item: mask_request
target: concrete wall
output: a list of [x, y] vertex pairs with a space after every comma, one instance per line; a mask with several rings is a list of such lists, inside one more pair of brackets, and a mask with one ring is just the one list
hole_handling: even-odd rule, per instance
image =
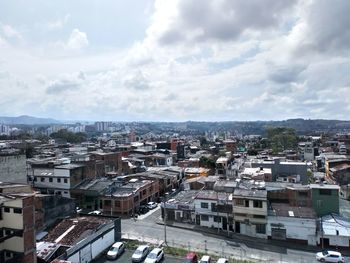
[[11, 155], [7, 156], [0, 156], [0, 181], [3, 182], [12, 182], [23, 183], [27, 183], [26, 161], [26, 156], [24, 155]]
[[316, 241], [314, 237], [316, 236], [316, 219], [308, 219], [291, 217], [287, 217], [269, 216], [266, 231], [267, 236], [271, 236], [271, 229], [275, 223], [275, 225], [279, 224], [281, 226], [280, 228], [286, 229], [286, 238], [289, 239], [303, 240], [308, 242], [309, 245], [316, 245]]

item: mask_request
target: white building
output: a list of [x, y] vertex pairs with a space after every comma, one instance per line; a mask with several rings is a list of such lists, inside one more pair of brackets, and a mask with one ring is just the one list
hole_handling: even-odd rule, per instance
[[272, 203], [271, 206], [272, 210], [269, 210], [268, 216], [268, 220], [267, 229], [266, 233], [269, 238], [277, 240], [285, 240], [312, 245], [316, 245], [316, 215], [315, 211], [311, 208], [307, 207], [292, 207], [287, 204], [283, 203]]
[[[324, 247], [330, 246], [337, 247], [349, 247], [350, 233], [350, 220], [335, 214], [330, 214], [332, 215], [327, 215], [322, 217], [320, 221], [320, 227], [323, 232], [319, 231], [317, 238], [319, 244], [321, 245], [323, 243]], [[322, 240], [323, 237], [323, 241]]]
[[225, 230], [228, 228], [232, 228], [232, 194], [220, 192], [211, 191], [207, 190], [202, 190], [204, 191], [199, 192], [195, 198], [194, 202], [197, 221], [196, 223], [202, 226], [212, 228], [217, 228]]

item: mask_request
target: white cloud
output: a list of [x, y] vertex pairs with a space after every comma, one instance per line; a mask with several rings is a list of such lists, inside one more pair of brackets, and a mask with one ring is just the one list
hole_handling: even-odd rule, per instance
[[62, 29], [69, 21], [71, 17], [71, 15], [69, 14], [67, 14], [63, 17], [65, 18], [55, 20], [53, 21], [48, 22], [47, 25], [46, 24], [48, 30], [55, 30]]
[[[2, 87], [8, 86], [11, 90], [2, 96], [0, 111], [12, 103], [17, 111], [27, 109], [42, 116], [48, 116], [65, 119], [156, 120], [236, 120], [281, 119], [293, 117], [318, 118], [336, 118], [347, 119], [350, 113], [349, 102], [350, 78], [348, 74], [350, 67], [348, 28], [347, 1], [264, 1], [256, 0], [250, 1], [163, 0], [154, 2], [154, 10], [143, 40], [137, 39], [131, 46], [119, 48], [112, 40], [107, 46], [97, 46], [98, 39], [90, 32], [91, 28], [79, 24], [78, 16], [74, 15], [74, 22], [69, 18], [53, 21], [52, 28], [65, 35], [55, 35], [51, 42], [66, 38], [53, 47], [45, 44], [36, 49], [32, 46], [23, 48], [7, 43], [11, 30], [5, 35], [2, 29], [0, 35], [4, 48], [0, 52], [2, 72]], [[23, 105], [14, 102], [23, 89], [30, 90], [31, 96], [25, 97]], [[68, 28], [68, 22], [77, 29]], [[76, 52], [88, 48], [82, 52]]]
[[87, 36], [87, 34], [83, 32], [78, 29], [73, 29], [66, 45], [66, 48], [70, 50], [79, 50], [84, 48], [88, 46], [89, 42]]

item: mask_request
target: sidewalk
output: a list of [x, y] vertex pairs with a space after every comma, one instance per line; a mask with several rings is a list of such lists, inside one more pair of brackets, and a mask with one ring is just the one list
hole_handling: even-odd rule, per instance
[[[203, 227], [196, 225], [177, 222], [169, 221], [166, 226], [178, 228], [199, 232], [220, 238], [226, 241], [227, 244], [236, 247], [240, 247], [240, 244], [244, 244], [248, 247], [252, 248], [280, 253], [286, 253], [287, 249], [304, 251], [307, 252], [312, 252], [316, 253], [322, 250], [320, 247], [307, 245], [304, 244], [294, 243], [288, 241], [278, 240], [264, 239], [253, 237], [248, 236], [231, 232], [229, 237], [227, 231], [220, 230]], [[340, 248], [337, 250], [345, 256], [350, 256], [350, 249], [346, 248]], [[155, 222], [160, 225], [164, 225], [163, 220], [159, 219]], [[334, 248], [329, 250], [335, 250]]]

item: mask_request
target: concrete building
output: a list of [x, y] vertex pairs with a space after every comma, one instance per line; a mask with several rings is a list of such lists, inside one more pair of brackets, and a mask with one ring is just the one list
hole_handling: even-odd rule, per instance
[[310, 184], [312, 203], [312, 205], [318, 217], [330, 214], [332, 213], [339, 214], [339, 194], [340, 188], [338, 185], [316, 184]]
[[70, 191], [84, 179], [84, 165], [74, 164], [67, 164], [65, 165], [60, 165], [50, 169], [34, 168], [32, 169], [32, 173], [29, 179], [35, 189], [38, 189], [41, 193], [46, 194], [56, 194], [61, 195], [65, 197], [70, 197]]
[[259, 168], [244, 168], [243, 172], [241, 173], [241, 177], [248, 178], [254, 180], [258, 180], [267, 182], [271, 182], [272, 180], [272, 176], [271, 169], [269, 168], [257, 167]]
[[311, 208], [307, 207], [289, 206], [288, 204], [280, 203], [271, 203], [271, 209], [268, 210], [268, 214], [267, 235], [269, 239], [279, 240], [283, 240], [305, 244], [310, 245], [316, 245], [316, 225], [317, 219], [315, 211]]
[[266, 168], [270, 168], [272, 173], [272, 180], [275, 182], [278, 177], [282, 177], [294, 175], [299, 175], [300, 177], [300, 181], [304, 184], [308, 183], [307, 170], [307, 164], [304, 162], [294, 162], [282, 161], [279, 159], [270, 160], [266, 160], [254, 159], [251, 163], [251, 167], [253, 168], [257, 168], [261, 167]]
[[232, 201], [232, 194], [223, 192], [217, 192], [209, 190], [201, 190], [197, 195], [194, 200], [195, 209], [196, 217], [196, 224], [206, 227], [212, 228], [216, 228], [224, 230], [233, 230]]
[[267, 190], [251, 189], [245, 189], [235, 188], [233, 196], [233, 210], [235, 225], [235, 232], [245, 235], [262, 238], [266, 238], [267, 212]]
[[12, 151], [1, 151], [0, 154], [0, 182], [10, 182], [23, 183], [27, 183], [26, 162], [26, 156], [17, 152]]
[[0, 194], [0, 262], [15, 262], [32, 263], [36, 262], [35, 247], [34, 211], [34, 198], [33, 194], [16, 194]]
[[38, 257], [48, 262], [50, 262], [55, 259], [66, 260], [69, 262], [90, 262], [111, 246], [115, 242], [121, 240], [121, 224], [119, 218], [107, 218], [99, 216], [86, 216], [82, 217], [64, 219], [52, 229], [48, 233], [43, 240], [37, 243], [38, 250], [37, 253]]
[[319, 245], [323, 247], [333, 247], [335, 250], [339, 247], [344, 247], [349, 248], [350, 232], [350, 220], [335, 214], [331, 214], [320, 217], [320, 231], [318, 231], [317, 240]]

